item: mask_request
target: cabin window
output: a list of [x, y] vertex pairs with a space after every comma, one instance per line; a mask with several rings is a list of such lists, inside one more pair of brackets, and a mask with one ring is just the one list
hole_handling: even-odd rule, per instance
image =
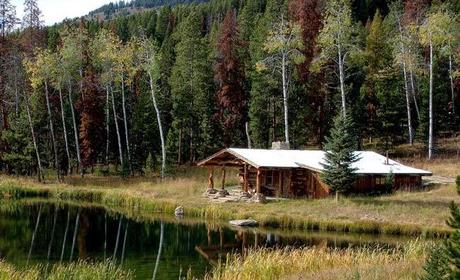
[[385, 185], [386, 182], [385, 177], [376, 177], [375, 180], [375, 184], [378, 185]]

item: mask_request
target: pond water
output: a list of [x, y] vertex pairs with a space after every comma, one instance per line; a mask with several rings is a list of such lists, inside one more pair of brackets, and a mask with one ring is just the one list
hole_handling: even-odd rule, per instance
[[81, 207], [37, 201], [22, 201], [0, 200], [0, 258], [19, 267], [38, 264], [44, 265], [86, 259], [100, 261], [109, 258], [134, 272], [137, 279], [178, 279], [185, 276], [190, 268], [194, 277], [202, 277], [230, 253], [244, 254], [249, 248], [260, 247], [281, 248], [285, 247], [324, 246], [342, 248], [374, 245], [386, 248], [397, 246], [407, 241], [407, 239], [384, 236], [285, 231], [273, 229], [242, 229], [227, 227], [226, 223], [206, 223], [198, 221], [180, 220], [170, 217], [151, 217], [147, 219], [132, 219], [112, 211], [107, 211], [101, 207]]

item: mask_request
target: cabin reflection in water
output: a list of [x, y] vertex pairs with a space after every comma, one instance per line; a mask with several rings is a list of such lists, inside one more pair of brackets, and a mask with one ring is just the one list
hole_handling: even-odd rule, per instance
[[368, 246], [377, 246], [383, 249], [392, 249], [400, 246], [402, 240], [383, 239], [381, 242], [371, 239], [364, 235], [363, 236], [357, 235], [351, 238], [350, 235], [342, 234], [323, 234], [319, 232], [303, 232], [302, 236], [279, 234], [261, 229], [256, 229], [234, 228], [233, 235], [229, 236], [225, 234], [227, 230], [220, 228], [207, 227], [207, 245], [195, 245], [195, 250], [214, 266], [224, 262], [229, 254], [237, 254], [243, 257], [247, 255], [248, 251], [257, 248], [303, 248], [308, 247], [341, 249]]

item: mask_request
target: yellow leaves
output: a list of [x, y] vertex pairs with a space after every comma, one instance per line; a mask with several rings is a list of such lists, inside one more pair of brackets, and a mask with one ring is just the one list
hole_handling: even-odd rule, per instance
[[419, 35], [421, 44], [428, 47], [431, 43], [434, 46], [442, 46], [451, 42], [455, 41], [458, 30], [458, 23], [453, 16], [451, 16], [447, 11], [439, 10], [428, 14], [428, 15], [425, 21], [419, 29]]
[[29, 76], [30, 81], [33, 88], [36, 89], [40, 87], [46, 79], [47, 80], [51, 75], [51, 71], [53, 66], [53, 59], [52, 55], [49, 50], [37, 49], [35, 52], [35, 59], [31, 59], [27, 58], [23, 61], [26, 71]]
[[267, 70], [267, 65], [263, 62], [260, 61], [256, 63], [256, 71], [258, 72], [262, 72]]

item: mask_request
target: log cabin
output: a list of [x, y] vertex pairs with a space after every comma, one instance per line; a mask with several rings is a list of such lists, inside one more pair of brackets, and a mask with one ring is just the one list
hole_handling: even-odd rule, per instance
[[[209, 189], [214, 190], [214, 176], [216, 169], [222, 172], [221, 183], [221, 189], [225, 191], [226, 168], [237, 168], [239, 171], [240, 185], [243, 192], [262, 194], [266, 196], [293, 198], [301, 197], [310, 198], [322, 198], [328, 196], [331, 192], [329, 186], [322, 181], [320, 176], [323, 170], [325, 152], [317, 150], [248, 149], [230, 148], [220, 151], [198, 163], [198, 166], [209, 168]], [[358, 178], [352, 190], [353, 193], [376, 193], [388, 188], [387, 178], [391, 173], [394, 179], [391, 187], [393, 191], [402, 189], [407, 190], [416, 189], [422, 186], [422, 176], [432, 176], [431, 172], [407, 166], [372, 151], [356, 151], [359, 160], [352, 165], [356, 170]]]

